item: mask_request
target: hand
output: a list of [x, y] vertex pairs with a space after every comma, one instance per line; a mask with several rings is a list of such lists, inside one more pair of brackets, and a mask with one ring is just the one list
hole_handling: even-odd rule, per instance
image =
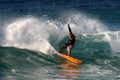
[[70, 27], [70, 24], [68, 24], [68, 27]]

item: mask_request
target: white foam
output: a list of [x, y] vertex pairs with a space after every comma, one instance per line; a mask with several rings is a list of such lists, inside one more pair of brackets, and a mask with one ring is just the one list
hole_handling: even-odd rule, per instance
[[109, 31], [102, 33], [104, 36], [104, 40], [109, 42], [111, 46], [111, 49], [112, 47], [113, 51], [118, 52], [120, 52], [120, 31]]
[[72, 13], [69, 15], [67, 20], [69, 20], [66, 22], [71, 23], [72, 30], [76, 33], [78, 34], [83, 33], [88, 33], [86, 34], [93, 33], [97, 33], [106, 31], [107, 27], [106, 29], [105, 25], [103, 25], [103, 23], [97, 19], [93, 18], [94, 17], [90, 17], [86, 15], [84, 14], [86, 13], [74, 12], [76, 13]]
[[49, 35], [49, 34], [45, 28], [43, 28], [47, 26], [42, 22], [41, 22], [35, 18], [33, 17], [31, 18], [27, 18], [17, 19], [16, 21], [9, 24], [8, 25], [6, 28], [6, 32], [4, 33], [6, 33], [5, 40], [3, 45], [6, 46], [11, 46], [21, 48], [25, 48], [27, 49], [40, 51], [44, 53], [47, 53], [50, 49], [54, 49], [53, 48], [48, 41]]

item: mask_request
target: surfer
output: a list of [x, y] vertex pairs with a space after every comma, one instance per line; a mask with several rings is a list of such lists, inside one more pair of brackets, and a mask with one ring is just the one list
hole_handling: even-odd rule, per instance
[[67, 49], [67, 53], [69, 57], [70, 56], [71, 50], [74, 46], [76, 40], [76, 36], [72, 33], [70, 26], [70, 24], [68, 24], [69, 35], [68, 33], [69, 37], [69, 40], [66, 42], [68, 43], [66, 43], [62, 46], [61, 47], [59, 51], [60, 54], [62, 50], [66, 48]]

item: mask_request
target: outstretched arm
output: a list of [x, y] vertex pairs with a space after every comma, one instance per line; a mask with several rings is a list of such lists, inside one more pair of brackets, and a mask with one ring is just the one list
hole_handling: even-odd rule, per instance
[[68, 24], [68, 28], [70, 37], [77, 39], [73, 33], [72, 32], [71, 27], [70, 29], [70, 24]]
[[73, 33], [72, 32], [70, 26], [70, 24], [68, 24], [68, 28], [69, 32]]

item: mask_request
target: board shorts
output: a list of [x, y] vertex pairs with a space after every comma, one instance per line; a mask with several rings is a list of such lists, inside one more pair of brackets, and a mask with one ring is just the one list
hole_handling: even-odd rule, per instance
[[67, 51], [71, 49], [72, 49], [72, 45], [67, 45]]

